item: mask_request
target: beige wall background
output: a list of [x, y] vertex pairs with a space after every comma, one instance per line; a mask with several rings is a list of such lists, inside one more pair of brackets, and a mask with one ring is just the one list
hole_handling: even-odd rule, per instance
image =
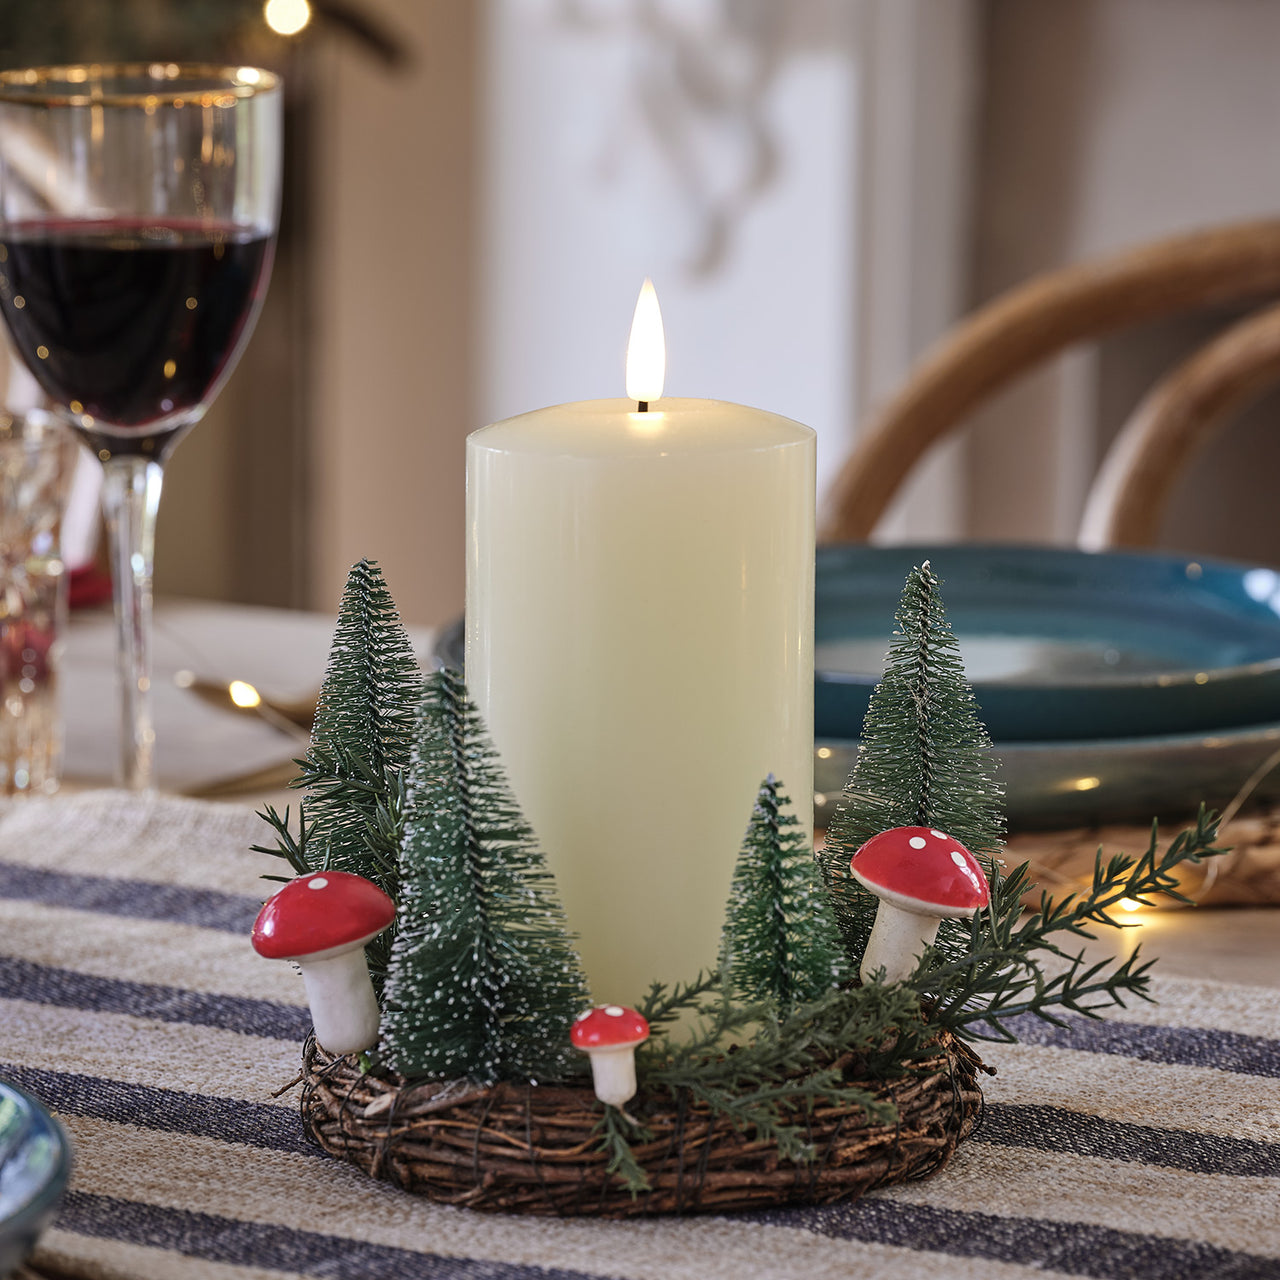
[[[977, 304], [1037, 272], [1167, 233], [1238, 219], [1276, 214], [1280, 203], [1280, 5], [1259, 0], [988, 0], [985, 11], [983, 101], [978, 137], [971, 302]], [[1204, 338], [1221, 317], [1200, 317], [1118, 337], [1098, 348], [1080, 350], [1026, 381], [978, 417], [969, 444], [967, 528], [973, 537], [1068, 540], [1075, 535], [1089, 481], [1109, 439], [1155, 376]], [[1175, 501], [1163, 538], [1166, 546], [1280, 560], [1280, 521], [1274, 520], [1271, 478], [1280, 462], [1279, 404], [1272, 400], [1231, 428], [1192, 471]]]
[[463, 593], [464, 438], [477, 424], [473, 415], [477, 47], [481, 5], [450, 0], [395, 0], [382, 6], [417, 52], [417, 66], [402, 77], [332, 48], [317, 93], [314, 289], [314, 443], [310, 513], [310, 596], [316, 607], [333, 608], [350, 564], [362, 556], [378, 559], [407, 621], [435, 624], [461, 612]]
[[177, 449], [169, 466], [157, 540], [156, 592], [334, 610], [349, 566], [363, 556], [378, 560], [407, 622], [437, 625], [462, 612], [464, 437], [477, 424], [473, 407], [477, 46], [483, 6], [470, 0], [378, 0], [365, 6], [411, 50], [409, 66], [390, 70], [352, 43], [319, 34], [308, 44], [297, 91], [309, 108], [306, 129], [296, 137], [294, 162], [306, 172], [293, 209], [294, 253], [282, 243], [266, 305], [243, 361], [205, 420]]
[[[310, 240], [306, 258], [282, 256], [263, 321], [242, 365], [207, 421], [176, 452], [160, 520], [158, 590], [333, 610], [347, 567], [361, 555], [379, 559], [408, 621], [435, 624], [462, 609], [464, 437], [478, 422], [485, 336], [481, 312], [486, 12], [483, 0], [368, 0], [368, 7], [415, 51], [411, 67], [393, 73], [350, 44], [317, 37], [308, 48], [306, 94], [314, 109], [306, 139], [307, 201], [295, 214]], [[860, 107], [857, 167], [876, 199], [851, 203], [849, 236], [865, 269], [849, 285], [862, 324], [848, 357], [872, 397], [885, 395], [918, 351], [959, 313], [1038, 271], [1178, 229], [1274, 212], [1280, 205], [1280, 4], [1264, 0], [853, 0], [876, 62]], [[938, 534], [913, 513], [945, 508], [959, 537], [1071, 541], [1097, 461], [1123, 417], [1157, 373], [1206, 334], [1201, 317], [1077, 351], [1001, 398], [932, 463], [936, 501], [903, 503], [886, 527], [896, 540]], [[1280, 464], [1279, 404], [1267, 403], [1233, 428], [1189, 476], [1164, 536], [1167, 545], [1280, 562], [1280, 521], [1273, 520], [1269, 478]], [[898, 314], [915, 286], [934, 282], [936, 295], [926, 311]], [[850, 404], [850, 438], [866, 409]], [[937, 200], [936, 174], [945, 174], [946, 200]]]

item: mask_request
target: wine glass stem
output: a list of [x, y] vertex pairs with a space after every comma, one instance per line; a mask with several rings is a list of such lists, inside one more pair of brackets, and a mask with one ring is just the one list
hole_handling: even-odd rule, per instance
[[150, 706], [153, 565], [155, 526], [163, 479], [162, 463], [137, 457], [113, 457], [105, 462], [102, 504], [108, 531], [112, 564], [117, 638], [117, 674], [121, 719], [120, 753], [117, 782], [135, 791], [153, 786], [152, 766], [154, 737]]

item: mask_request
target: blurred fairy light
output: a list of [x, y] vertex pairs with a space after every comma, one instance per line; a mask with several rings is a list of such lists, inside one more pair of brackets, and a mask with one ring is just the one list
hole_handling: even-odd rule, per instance
[[233, 703], [238, 707], [246, 709], [255, 708], [261, 704], [261, 696], [255, 687], [247, 682], [239, 680], [232, 680], [228, 686], [228, 693]]
[[297, 34], [305, 28], [311, 17], [311, 7], [307, 0], [267, 0], [264, 9], [264, 18], [268, 26], [279, 35], [290, 36]]

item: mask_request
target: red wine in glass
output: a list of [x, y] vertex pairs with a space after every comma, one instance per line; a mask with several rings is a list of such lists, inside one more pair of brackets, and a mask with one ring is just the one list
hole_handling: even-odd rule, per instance
[[280, 77], [262, 68], [151, 62], [0, 69], [0, 311], [25, 365], [94, 449], [103, 466], [102, 500], [112, 565], [120, 719], [119, 781], [138, 790], [152, 785], [155, 733], [150, 711], [153, 556], [156, 521], [167, 454], [215, 397], [248, 337], [269, 271], [281, 191], [284, 95]]
[[0, 308], [15, 344], [44, 391], [69, 410], [96, 451], [157, 456], [169, 438], [191, 423], [211, 400], [235, 360], [269, 274], [273, 237], [252, 228], [184, 221], [109, 220], [100, 222], [55, 221], [10, 223], [0, 240]]

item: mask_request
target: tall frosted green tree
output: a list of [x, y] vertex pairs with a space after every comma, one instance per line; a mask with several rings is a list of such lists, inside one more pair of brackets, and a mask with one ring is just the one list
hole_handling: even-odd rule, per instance
[[820, 998], [847, 975], [839, 933], [810, 843], [777, 779], [771, 773], [760, 786], [735, 869], [722, 938], [722, 965], [735, 996], [746, 1002], [771, 1001], [784, 1018], [799, 1004]]
[[[986, 863], [997, 855], [1003, 840], [1003, 790], [993, 778], [992, 744], [982, 722], [942, 600], [939, 581], [927, 560], [908, 574], [895, 617], [897, 625], [883, 676], [873, 692], [863, 727], [857, 760], [828, 829], [821, 865], [834, 900], [836, 917], [853, 961], [861, 958], [878, 903], [849, 874], [849, 858], [869, 837], [896, 826], [921, 825], [946, 831]], [[938, 940], [942, 946], [968, 926], [945, 921]]]
[[413, 739], [415, 710], [421, 694], [422, 676], [393, 601], [376, 563], [362, 558], [351, 570], [343, 593], [301, 782], [306, 788], [306, 859], [313, 869], [324, 867], [365, 875], [395, 896], [398, 801]]
[[467, 1078], [485, 1086], [499, 1080], [563, 1080], [582, 1072], [581, 1057], [570, 1048], [568, 1033], [574, 1017], [590, 1003], [587, 984], [541, 851], [510, 790], [480, 718], [457, 672], [443, 671], [428, 677], [409, 774], [400, 865], [400, 925], [392, 951], [383, 1002], [382, 1053], [390, 1066], [409, 1077]]
[[[359, 874], [373, 881], [395, 899], [398, 895], [398, 860], [405, 776], [413, 735], [415, 709], [421, 695], [422, 678], [408, 638], [377, 564], [363, 559], [351, 569], [344, 590], [306, 757], [294, 786], [305, 789], [296, 838], [291, 831], [288, 810], [281, 816], [269, 805], [263, 814], [276, 833], [276, 848], [256, 847], [288, 861], [296, 874], [328, 868]], [[365, 947], [375, 990], [381, 987], [396, 925]]]

